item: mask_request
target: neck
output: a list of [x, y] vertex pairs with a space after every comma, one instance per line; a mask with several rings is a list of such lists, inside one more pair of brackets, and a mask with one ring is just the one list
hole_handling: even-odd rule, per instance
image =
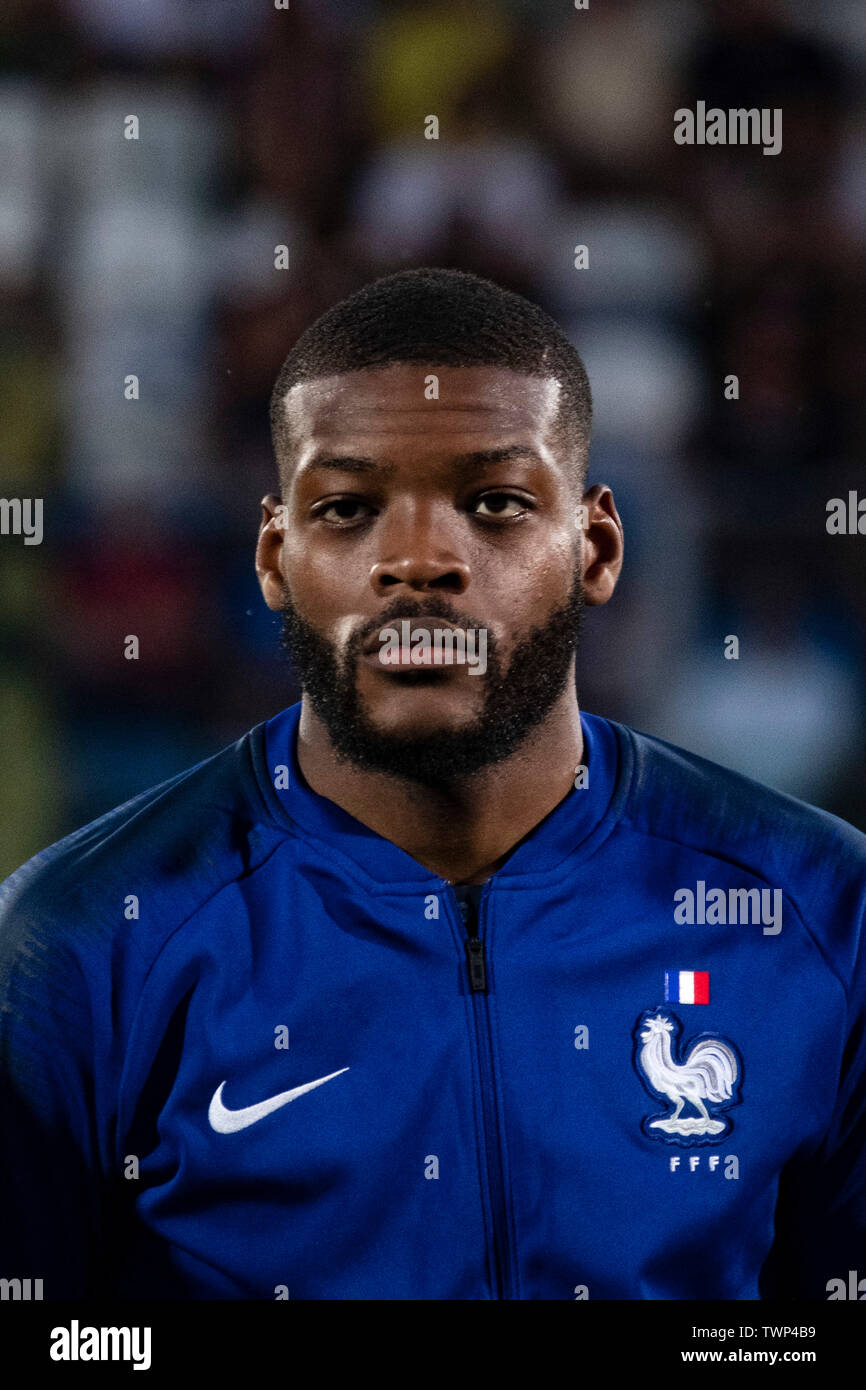
[[455, 883], [481, 883], [497, 870], [517, 846], [566, 796], [573, 786], [575, 768], [583, 759], [583, 739], [576, 696], [571, 682], [549, 714], [510, 757], [465, 779], [431, 787], [338, 761], [325, 728], [303, 697], [298, 733], [297, 754], [302, 774], [310, 787], [404, 851], [435, 874]]

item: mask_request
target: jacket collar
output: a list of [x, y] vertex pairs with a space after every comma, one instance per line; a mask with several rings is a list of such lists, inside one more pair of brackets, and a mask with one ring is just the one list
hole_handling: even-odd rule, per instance
[[[297, 756], [297, 735], [301, 711], [300, 700], [253, 730], [252, 753], [258, 783], [273, 818], [305, 838], [319, 842], [324, 862], [337, 859], [372, 892], [439, 890], [447, 883], [403, 850], [355, 818], [331, 800], [313, 791], [303, 778]], [[529, 888], [564, 875], [575, 859], [587, 857], [612, 830], [622, 810], [631, 780], [633, 756], [626, 729], [604, 718], [581, 712], [589, 785], [574, 789], [525, 837], [489, 881], [491, 887]], [[288, 787], [278, 785], [286, 780], [278, 769], [288, 769]]]

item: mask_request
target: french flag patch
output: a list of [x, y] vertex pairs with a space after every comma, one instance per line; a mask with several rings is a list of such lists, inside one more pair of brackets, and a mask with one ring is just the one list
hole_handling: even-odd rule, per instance
[[666, 971], [665, 976], [665, 1002], [685, 1004], [709, 1004], [709, 971]]

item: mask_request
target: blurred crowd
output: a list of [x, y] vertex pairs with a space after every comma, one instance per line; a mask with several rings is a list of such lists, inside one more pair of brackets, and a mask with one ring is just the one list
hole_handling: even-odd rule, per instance
[[[45, 498], [45, 538], [40, 547], [2, 536], [0, 705], [0, 872], [117, 803], [211, 754], [300, 694], [253, 576], [252, 555], [261, 495], [276, 488], [266, 405], [278, 368], [300, 331], [331, 303], [379, 274], [424, 263], [476, 270], [539, 301], [563, 326], [585, 358], [596, 401], [590, 480], [611, 484], [627, 531], [626, 566], [613, 603], [587, 617], [578, 679], [581, 705], [700, 752], [866, 826], [863, 653], [866, 630], [865, 537], [827, 535], [826, 501], [866, 487], [866, 308], [862, 271], [866, 223], [866, 8], [854, 0], [695, 0], [592, 0], [585, 11], [564, 0], [291, 0], [288, 8], [247, 0], [8, 0], [0, 23], [1, 495]], [[759, 146], [677, 146], [673, 112], [701, 100], [709, 106], [783, 109], [783, 153], [768, 157]], [[140, 660], [123, 659], [126, 635], [139, 636]], [[439, 141], [423, 138], [427, 115], [439, 117]], [[574, 269], [575, 245], [588, 247], [589, 268]], [[724, 659], [728, 636], [739, 637], [739, 660]], [[128, 116], [138, 117], [139, 139], [123, 138]], [[139, 399], [125, 398], [128, 375], [139, 377]], [[288, 269], [275, 269], [275, 246], [286, 246]], [[725, 398], [729, 376], [738, 377], [739, 399]]]

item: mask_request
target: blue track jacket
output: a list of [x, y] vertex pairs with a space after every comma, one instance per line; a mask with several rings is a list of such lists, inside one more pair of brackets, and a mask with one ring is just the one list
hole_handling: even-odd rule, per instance
[[359, 1300], [644, 1300], [866, 1297], [866, 838], [840, 820], [668, 744], [597, 716], [582, 714], [588, 773], [482, 887], [477, 918], [463, 918], [452, 886], [305, 784], [297, 762], [298, 703], [199, 765], [141, 795], [38, 854], [4, 884], [0, 908], [0, 1279], [43, 1279], [44, 1297]]

